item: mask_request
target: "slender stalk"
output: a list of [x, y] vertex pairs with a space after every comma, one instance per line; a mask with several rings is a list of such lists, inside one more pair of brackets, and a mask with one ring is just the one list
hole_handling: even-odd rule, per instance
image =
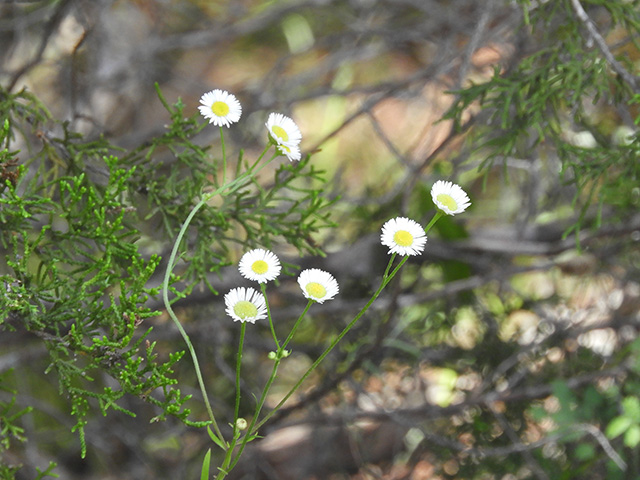
[[184, 222], [179, 232], [170, 255], [162, 286], [162, 296], [164, 304], [168, 314], [178, 329], [188, 349], [192, 359], [198, 382], [203, 398], [207, 412], [213, 426], [215, 434], [224, 445], [224, 438], [219, 428], [211, 407], [202, 376], [201, 371], [195, 350], [189, 337], [171, 307], [171, 303], [168, 297], [168, 292], [171, 275], [173, 270], [180, 245], [192, 220], [196, 214], [206, 203], [210, 199], [216, 195], [221, 194], [225, 194], [225, 190], [231, 190], [238, 187], [244, 179], [254, 174], [266, 165], [259, 166], [255, 173], [250, 170], [246, 172], [232, 181], [219, 187], [214, 191], [204, 196], [193, 208]]
[[[269, 144], [268, 142], [267, 145], [260, 155], [254, 163], [249, 169], [250, 170], [251, 170], [259, 163], [271, 146], [270, 142]], [[272, 159], [278, 156], [276, 151], [276, 153], [272, 158]]]
[[383, 275], [383, 282], [387, 279], [388, 275], [396, 256], [397, 256], [397, 253], [393, 253]]
[[293, 337], [296, 331], [302, 320], [306, 315], [311, 306], [314, 302], [313, 300], [309, 300], [304, 310], [297, 320], [296, 321], [289, 334], [282, 346], [282, 350], [284, 350]]
[[439, 219], [444, 215], [442, 211], [438, 209], [429, 223], [425, 228], [425, 233], [429, 233], [428, 232]]
[[[232, 470], [239, 460], [248, 442], [249, 442], [253, 435], [255, 425], [266, 400], [267, 395], [277, 375], [277, 370], [282, 359], [278, 353], [276, 357], [271, 375], [262, 393], [251, 421], [247, 429], [247, 432], [241, 442], [237, 453], [233, 458], [233, 460], [227, 470], [227, 472]], [[222, 480], [222, 478], [217, 478], [217, 480]], [[254, 431], [258, 431], [256, 427]]]
[[280, 350], [280, 347], [275, 330], [273, 323], [267, 295], [266, 294], [266, 283], [261, 283], [260, 285], [263, 296], [265, 300], [265, 304], [266, 306], [269, 324], [272, 335], [276, 346], [276, 350]]
[[[379, 296], [382, 291], [393, 279], [410, 257], [405, 255], [396, 267], [392, 269], [396, 256], [395, 252], [391, 257], [385, 270], [380, 286], [361, 310], [343, 330], [331, 343], [277, 405], [261, 421], [257, 421], [269, 390], [276, 377], [279, 364], [286, 347], [294, 335], [301, 321], [306, 315], [313, 301], [310, 300], [289, 334], [287, 338], [277, 352], [272, 373], [263, 391], [248, 429], [240, 444], [239, 451], [228, 464], [228, 460], [232, 455], [231, 450], [235, 447], [236, 443], [234, 426], [234, 439], [232, 445], [228, 451], [218, 480], [225, 478], [226, 474], [233, 469], [239, 460], [247, 443], [254, 438], [259, 428], [267, 422], [286, 402], [300, 387], [309, 376], [352, 328], [359, 319], [364, 315]], [[438, 210], [425, 229], [426, 234], [443, 214]], [[273, 336], [277, 343], [275, 332], [271, 324]], [[262, 286], [263, 295], [266, 287]], [[269, 318], [271, 322], [271, 316], [269, 312]]]
[[224, 139], [223, 128], [221, 125], [220, 128], [221, 147], [222, 153], [223, 166], [222, 177], [222, 184], [223, 186], [226, 182], [226, 177], [227, 165], [225, 147]]
[[241, 328], [240, 337], [238, 351], [237, 355], [236, 374], [236, 396], [234, 414], [234, 437], [237, 428], [236, 423], [239, 414], [240, 394], [240, 383], [241, 363], [243, 350], [243, 346], [246, 329], [246, 323], [242, 321]]
[[241, 327], [240, 336], [236, 361], [236, 370], [235, 383], [236, 391], [233, 422], [233, 433], [231, 441], [225, 455], [225, 458], [220, 468], [220, 472], [216, 478], [222, 480], [230, 470], [229, 465], [231, 462], [233, 455], [233, 451], [237, 443], [239, 436], [238, 425], [239, 409], [241, 393], [240, 378], [241, 380], [241, 365], [243, 349], [244, 339], [246, 331], [246, 322], [241, 322]]
[[246, 445], [251, 438], [255, 423], [259, 417], [269, 391], [276, 377], [278, 368], [283, 356], [283, 354], [287, 345], [293, 337], [301, 321], [306, 315], [312, 304], [314, 303], [313, 300], [309, 300], [304, 310], [297, 320], [287, 338], [276, 354], [274, 365], [271, 375], [263, 391], [251, 421], [247, 429], [247, 434], [244, 436], [239, 448], [238, 452], [235, 456], [230, 466], [229, 471], [234, 468], [240, 457]]
[[[300, 387], [302, 384], [324, 359], [335, 347], [341, 340], [351, 329], [360, 318], [364, 315], [386, 286], [393, 278], [409, 257], [405, 256], [396, 268], [392, 272], [382, 283], [366, 304], [354, 318], [331, 343], [290, 390], [281, 401], [277, 404], [275, 408], [266, 415], [261, 421], [256, 424], [255, 429], [257, 430], [269, 420]], [[393, 260], [393, 256], [389, 263]], [[247, 434], [251, 434], [250, 430]]]
[[205, 196], [192, 210], [183, 224], [174, 244], [168, 263], [164, 278], [162, 290], [162, 296], [165, 307], [170, 317], [178, 329], [183, 339], [186, 344], [191, 356], [199, 385], [207, 411], [217, 437], [224, 445], [224, 438], [215, 419], [203, 380], [196, 353], [188, 335], [181, 324], [171, 307], [168, 296], [168, 286], [179, 246], [191, 221], [199, 209], [200, 209], [211, 196]]

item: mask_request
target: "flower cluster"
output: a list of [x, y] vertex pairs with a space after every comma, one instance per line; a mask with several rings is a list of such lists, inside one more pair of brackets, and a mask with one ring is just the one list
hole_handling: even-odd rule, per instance
[[[204, 94], [200, 100], [199, 111], [210, 123], [220, 127], [224, 126], [228, 127], [232, 124], [239, 121], [242, 111], [240, 103], [233, 94], [219, 89], [215, 89]], [[268, 131], [269, 140], [275, 147], [279, 154], [285, 156], [291, 161], [298, 161], [302, 158], [299, 146], [302, 135], [297, 125], [291, 118], [279, 113], [271, 113], [265, 124]]]
[[[399, 254], [403, 256], [410, 255], [418, 255], [422, 253], [427, 241], [426, 231], [419, 223], [403, 216], [388, 220], [382, 227], [381, 240], [382, 245], [389, 247], [389, 253]], [[441, 214], [454, 215], [463, 212], [471, 204], [469, 198], [460, 186], [446, 181], [437, 181], [433, 186], [431, 192], [432, 200]]]
[[[417, 222], [404, 216], [388, 220], [382, 227], [381, 236], [382, 245], [389, 247], [389, 253], [405, 256], [414, 256], [423, 253], [427, 240], [425, 229]], [[265, 124], [268, 132], [269, 141], [280, 155], [286, 156], [290, 161], [300, 160], [301, 155], [299, 146], [302, 138], [301, 131], [292, 119], [280, 113], [270, 113]], [[265, 295], [252, 288], [234, 288], [225, 297], [226, 311], [236, 321], [252, 323], [267, 316], [268, 310]], [[211, 123], [221, 127], [228, 126], [239, 121], [242, 111], [241, 105], [234, 95], [222, 90], [217, 89], [204, 94], [201, 99], [199, 109], [202, 115]], [[244, 254], [239, 263], [239, 270], [244, 278], [263, 284], [276, 278], [280, 274], [281, 268], [279, 260], [275, 254], [263, 249], [254, 249]], [[467, 195], [460, 186], [448, 181], [437, 181], [433, 186], [431, 192], [432, 199], [439, 212], [427, 229], [442, 215], [454, 215], [464, 212], [471, 203]], [[338, 283], [332, 275], [319, 269], [308, 269], [301, 272], [297, 280], [304, 296], [310, 300], [319, 303], [332, 299], [338, 294]]]
[[[220, 446], [225, 443], [228, 447], [223, 466], [233, 468], [238, 457], [233, 458], [233, 452], [238, 449], [240, 453], [247, 442], [256, 437], [257, 430], [270, 416], [256, 424], [281, 360], [290, 355], [291, 351], [286, 349], [313, 302], [321, 304], [336, 297], [340, 291], [338, 283], [331, 273], [315, 268], [306, 269], [300, 272], [297, 281], [303, 295], [309, 302], [284, 341], [280, 343], [275, 329], [266, 292], [266, 284], [279, 276], [282, 268], [279, 258], [271, 251], [261, 248], [257, 248], [244, 253], [238, 264], [239, 273], [247, 280], [258, 283], [260, 288], [244, 287], [233, 288], [224, 297], [226, 312], [233, 320], [241, 323], [236, 372], [236, 399], [232, 440], [226, 443], [215, 421], [200, 374], [196, 355], [187, 334], [179, 328], [189, 347], [195, 364], [201, 389], [215, 432], [209, 431], [211, 438]], [[276, 407], [275, 411], [296, 391], [307, 377], [365, 313], [410, 256], [421, 255], [427, 243], [427, 231], [444, 215], [455, 215], [466, 210], [471, 205], [469, 198], [460, 186], [447, 181], [437, 181], [432, 187], [431, 196], [437, 210], [433, 218], [426, 227], [412, 219], [404, 217], [393, 218], [383, 224], [380, 238], [382, 245], [388, 247], [391, 257], [379, 288], [364, 307], [348, 324]], [[267, 356], [273, 361], [273, 371], [254, 413], [251, 424], [238, 416], [241, 396], [240, 379], [243, 346], [246, 324], [267, 318], [276, 349]], [[265, 124], [268, 134], [268, 144], [247, 175], [253, 174], [264, 154], [273, 146], [276, 152], [272, 159], [279, 155], [285, 156], [291, 161], [297, 161], [301, 159], [300, 146], [302, 135], [299, 128], [291, 118], [279, 113], [270, 113]], [[217, 89], [206, 93], [201, 97], [199, 111], [210, 123], [220, 127], [220, 135], [223, 140], [222, 128], [238, 122], [242, 113], [242, 108], [235, 96], [225, 91]], [[197, 205], [184, 223], [168, 264], [172, 266], [180, 239], [194, 214], [210, 197], [204, 197]], [[171, 309], [167, 295], [170, 266], [163, 285], [163, 296], [167, 310], [180, 328], [179, 321]], [[223, 185], [213, 195], [228, 189], [242, 177], [227, 184], [223, 173]], [[391, 267], [398, 254], [404, 257], [393, 271]], [[202, 467], [203, 474], [209, 471], [209, 453]], [[222, 140], [223, 172], [226, 172], [226, 157]], [[248, 429], [243, 438], [240, 432]]]
[[[267, 317], [266, 299], [263, 294], [252, 288], [235, 288], [225, 295], [226, 313], [235, 321], [255, 323], [255, 321]], [[273, 252], [262, 249], [255, 249], [245, 253], [239, 261], [239, 271], [244, 278], [262, 284], [277, 278], [281, 271], [281, 265], [279, 259]], [[298, 282], [305, 297], [318, 303], [333, 299], [338, 294], [339, 288], [338, 283], [332, 275], [327, 272], [317, 269], [306, 269], [301, 272], [298, 278]]]

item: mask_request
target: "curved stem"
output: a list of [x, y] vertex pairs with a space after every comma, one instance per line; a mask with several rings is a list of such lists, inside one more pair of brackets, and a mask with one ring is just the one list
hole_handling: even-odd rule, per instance
[[[239, 185], [246, 178], [256, 173], [249, 170], [229, 183], [221, 186], [214, 191], [204, 196], [193, 208], [185, 220], [178, 234], [168, 261], [162, 286], [162, 296], [164, 304], [168, 314], [178, 329], [188, 349], [192, 359], [198, 382], [203, 398], [207, 412], [213, 426], [216, 435], [223, 445], [225, 443], [224, 438], [215, 419], [202, 377], [201, 371], [195, 350], [189, 337], [171, 307], [171, 303], [168, 297], [168, 292], [171, 275], [173, 270], [180, 245], [192, 220], [201, 207], [205, 205], [207, 201], [216, 195], [222, 194], [227, 190], [231, 191]], [[265, 166], [266, 164], [256, 170], [256, 172]]]
[[215, 419], [205, 387], [196, 353], [188, 335], [181, 324], [171, 307], [168, 296], [168, 288], [171, 275], [173, 269], [179, 246], [191, 221], [199, 209], [200, 209], [211, 196], [205, 196], [192, 210], [183, 224], [174, 244], [168, 263], [164, 278], [162, 289], [162, 296], [165, 307], [170, 317], [178, 329], [189, 350], [194, 366], [198, 382], [204, 401], [206, 409], [214, 429], [215, 433], [220, 441], [224, 444], [224, 439]]

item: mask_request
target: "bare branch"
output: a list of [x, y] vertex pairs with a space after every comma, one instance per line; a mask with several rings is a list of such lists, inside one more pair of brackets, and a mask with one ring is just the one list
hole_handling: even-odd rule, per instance
[[639, 89], [638, 88], [637, 78], [627, 71], [622, 64], [615, 59], [606, 42], [596, 29], [595, 25], [582, 6], [579, 0], [571, 0], [572, 6], [579, 20], [584, 24], [595, 43], [615, 72], [632, 88], [634, 92], [638, 93]]

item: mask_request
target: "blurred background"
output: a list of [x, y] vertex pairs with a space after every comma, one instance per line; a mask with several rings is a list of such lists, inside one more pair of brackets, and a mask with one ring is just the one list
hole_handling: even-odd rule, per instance
[[[430, 234], [425, 254], [409, 262], [402, 274], [286, 407], [266, 426], [229, 479], [469, 479], [635, 478], [639, 469], [640, 418], [637, 335], [640, 288], [638, 283], [640, 224], [637, 187], [597, 205], [586, 186], [573, 183], [554, 141], [519, 139], [518, 155], [502, 156], [487, 165], [487, 143], [501, 121], [474, 101], [457, 118], [450, 109], [466, 98], [458, 92], [510, 73], [563, 43], [563, 24], [580, 24], [574, 1], [374, 0], [211, 1], [199, 0], [7, 0], [0, 2], [0, 81], [8, 93], [28, 89], [58, 118], [89, 139], [105, 138], [123, 149], [134, 148], [165, 129], [170, 120], [153, 86], [156, 82], [168, 102], [183, 101], [186, 115], [195, 114], [201, 94], [218, 87], [236, 95], [243, 107], [242, 120], [224, 138], [231, 159], [243, 148], [247, 158], [257, 158], [265, 144], [264, 120], [273, 110], [293, 117], [303, 133], [302, 150], [328, 181], [323, 194], [338, 201], [331, 207], [335, 228], [324, 229], [313, 240], [327, 252], [326, 258], [301, 258], [283, 244], [275, 248], [290, 264], [327, 269], [340, 281], [341, 296], [313, 310], [303, 324], [266, 405], [272, 408], [376, 289], [388, 258], [379, 241], [379, 228], [388, 218], [404, 215], [426, 224], [434, 213], [429, 191], [435, 180], [453, 180], [467, 191], [473, 204], [465, 214], [442, 219]], [[138, 415], [96, 414], [87, 426], [88, 457], [82, 460], [64, 396], [59, 396], [42, 348], [26, 341], [18, 358], [0, 352], [0, 371], [13, 368], [38, 413], [24, 418], [27, 442], [7, 452], [6, 462], [25, 464], [18, 478], [32, 478], [52, 460], [58, 464], [54, 471], [63, 479], [197, 478], [203, 455], [211, 444], [205, 432], [174, 421], [150, 422], [158, 412], [140, 399], [124, 397], [121, 404]], [[197, 290], [175, 309], [195, 342], [220, 418], [229, 418], [233, 408], [234, 346], [238, 327], [225, 319], [223, 301], [208, 290]], [[542, 115], [553, 119], [556, 136], [572, 148], [611, 148], [629, 143], [635, 134], [634, 107], [624, 98], [595, 90]], [[636, 48], [637, 2], [623, 2], [636, 16], [623, 25], [607, 2], [584, 2], [588, 14], [616, 54], [623, 51], [632, 66], [640, 57]], [[247, 333], [243, 408], [248, 413], [270, 373], [268, 330], [256, 327]], [[291, 280], [284, 280], [270, 299], [278, 321], [292, 323], [304, 306]], [[164, 353], [185, 348], [165, 313], [146, 322]], [[192, 387], [194, 417], [204, 418], [190, 362], [185, 357], [175, 372], [184, 391]], [[169, 254], [172, 238], [156, 238], [150, 226], [143, 237], [148, 253]], [[222, 293], [240, 281], [232, 266], [210, 280]], [[195, 140], [202, 146], [217, 144], [220, 131], [205, 127]], [[581, 26], [585, 58], [604, 57]], [[517, 106], [505, 105], [502, 130], [517, 122]], [[545, 9], [547, 22], [536, 30], [524, 20]], [[606, 428], [618, 417], [629, 424], [617, 435]], [[159, 297], [149, 305], [162, 311]], [[36, 147], [23, 145], [21, 156]], [[243, 252], [230, 251], [230, 261]]]

